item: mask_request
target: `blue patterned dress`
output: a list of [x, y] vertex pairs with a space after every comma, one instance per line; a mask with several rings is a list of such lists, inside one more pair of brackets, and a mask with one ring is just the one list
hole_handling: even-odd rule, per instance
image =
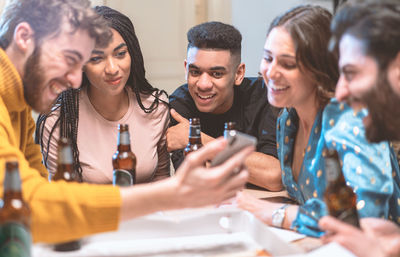
[[304, 157], [297, 184], [292, 175], [292, 166], [294, 143], [298, 126], [298, 117], [295, 109], [284, 109], [278, 120], [277, 129], [277, 142], [278, 154], [282, 169], [282, 177], [283, 183], [290, 196], [300, 204], [299, 211], [292, 225], [293, 229], [310, 236], [319, 237], [324, 233], [318, 229], [318, 221], [320, 217], [327, 215], [327, 209], [323, 201], [323, 196], [326, 186], [326, 181], [324, 169], [324, 149], [328, 148], [337, 150], [342, 163], [343, 173], [347, 182], [354, 190], [357, 196], [357, 206], [359, 217], [376, 217], [389, 218], [400, 224], [400, 206], [399, 169], [397, 160], [393, 151], [388, 142], [383, 142], [376, 144], [371, 144], [366, 140], [362, 119], [367, 114], [366, 110], [356, 112], [345, 104], [334, 99], [321, 111], [317, 115], [304, 153]]

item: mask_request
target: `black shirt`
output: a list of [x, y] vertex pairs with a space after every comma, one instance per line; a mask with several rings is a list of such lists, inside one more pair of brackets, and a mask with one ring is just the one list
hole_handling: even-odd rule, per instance
[[[216, 138], [223, 135], [225, 122], [232, 121], [236, 122], [236, 130], [255, 136], [258, 141], [256, 151], [264, 153], [273, 156], [277, 158], [276, 141], [276, 109], [268, 103], [267, 94], [267, 89], [262, 79], [254, 78], [244, 78], [243, 82], [238, 86], [234, 86], [234, 101], [232, 106], [228, 111], [223, 114], [213, 114], [200, 112], [197, 108], [189, 92], [187, 83], [177, 88], [169, 98], [171, 108], [175, 109], [179, 114], [187, 119], [195, 117], [200, 118], [202, 132], [212, 137]], [[173, 152], [171, 158], [175, 169], [178, 168], [183, 159], [183, 153], [181, 149]], [[171, 116], [171, 126], [178, 124]]]

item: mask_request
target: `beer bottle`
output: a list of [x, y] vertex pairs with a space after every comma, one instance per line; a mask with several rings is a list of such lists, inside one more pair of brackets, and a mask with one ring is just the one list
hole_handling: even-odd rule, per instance
[[[62, 180], [70, 182], [78, 181], [78, 176], [74, 169], [72, 150], [70, 141], [67, 138], [61, 137], [58, 142], [58, 157], [57, 170], [55, 174], [50, 177], [50, 181], [58, 181]], [[79, 240], [70, 241], [57, 244], [54, 245], [54, 250], [63, 252], [68, 251], [72, 251], [77, 250], [81, 248], [81, 240], [77, 239]]]
[[328, 208], [330, 215], [335, 217], [345, 222], [353, 225], [359, 228], [359, 221], [358, 214], [356, 206], [356, 195], [353, 191], [351, 187], [347, 185], [340, 166], [339, 157], [337, 151], [329, 149], [330, 150], [326, 150], [325, 165], [327, 184], [326, 190], [324, 194], [324, 199]]
[[236, 132], [236, 123], [231, 121], [229, 122], [225, 122], [224, 127], [224, 135], [223, 135], [225, 139], [229, 139], [230, 137], [234, 136], [234, 135]]
[[68, 182], [74, 181], [78, 181], [78, 175], [75, 171], [73, 167], [73, 158], [71, 145], [68, 139], [66, 138], [61, 138], [58, 142], [58, 160], [56, 173], [53, 175], [49, 175], [50, 179], [48, 180], [53, 181], [64, 180]]
[[30, 223], [31, 212], [28, 204], [24, 201], [22, 196], [21, 181], [19, 171], [18, 162], [14, 161], [9, 161], [5, 163], [6, 169], [4, 181], [4, 186], [3, 205], [0, 210], [0, 256], [3, 257], [9, 256], [26, 257], [31, 256], [31, 246]]
[[192, 152], [197, 150], [203, 146], [201, 140], [201, 134], [200, 119], [198, 118], [190, 118], [189, 121], [190, 125], [189, 126], [189, 141], [185, 148], [184, 149], [184, 156], [185, 156]]
[[118, 127], [119, 131], [118, 136], [118, 143], [117, 150], [114, 154], [112, 158], [113, 168], [113, 185], [124, 186], [130, 186], [136, 183], [136, 158], [135, 154], [131, 151], [130, 140], [129, 128], [128, 124], [119, 124]]

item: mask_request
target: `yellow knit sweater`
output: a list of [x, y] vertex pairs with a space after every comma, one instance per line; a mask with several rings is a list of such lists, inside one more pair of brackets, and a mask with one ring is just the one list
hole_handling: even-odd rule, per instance
[[4, 51], [0, 47], [0, 196], [2, 196], [5, 165], [5, 161], [10, 158], [18, 158], [24, 199], [30, 204], [32, 212], [31, 230], [34, 242], [60, 242], [82, 237], [89, 234], [118, 229], [121, 200], [119, 189], [110, 185], [95, 185], [60, 182], [47, 182], [47, 170], [41, 163], [41, 155], [39, 146], [34, 144], [33, 137], [35, 126], [31, 113], [31, 109], [24, 100], [23, 87], [20, 76]]

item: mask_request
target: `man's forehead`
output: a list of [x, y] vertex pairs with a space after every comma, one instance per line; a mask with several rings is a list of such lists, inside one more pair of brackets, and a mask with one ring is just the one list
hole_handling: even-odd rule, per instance
[[43, 46], [47, 48], [58, 50], [62, 52], [75, 54], [80, 59], [85, 61], [89, 58], [92, 51], [95, 45], [95, 39], [89, 36], [88, 30], [80, 28], [75, 28], [68, 22], [64, 22], [59, 31], [45, 39]]
[[361, 41], [355, 37], [347, 34], [345, 34], [340, 41], [339, 47], [340, 51], [340, 55], [339, 66], [341, 67], [346, 65], [355, 63], [365, 56], [364, 51], [364, 47]]
[[230, 56], [231, 54], [230, 50], [226, 49], [208, 48], [202, 48], [194, 47], [190, 47], [188, 50], [188, 56], [190, 55], [192, 56], [200, 54], [210, 54], [217, 55], [215, 54], [222, 55], [226, 55]]
[[205, 66], [204, 65], [211, 67], [218, 66], [223, 66], [227, 67], [233, 63], [233, 59], [230, 51], [229, 50], [221, 49], [216, 49], [202, 48], [192, 47], [188, 49], [187, 58], [187, 63], [190, 64], [196, 63], [194, 64], [199, 65]]

